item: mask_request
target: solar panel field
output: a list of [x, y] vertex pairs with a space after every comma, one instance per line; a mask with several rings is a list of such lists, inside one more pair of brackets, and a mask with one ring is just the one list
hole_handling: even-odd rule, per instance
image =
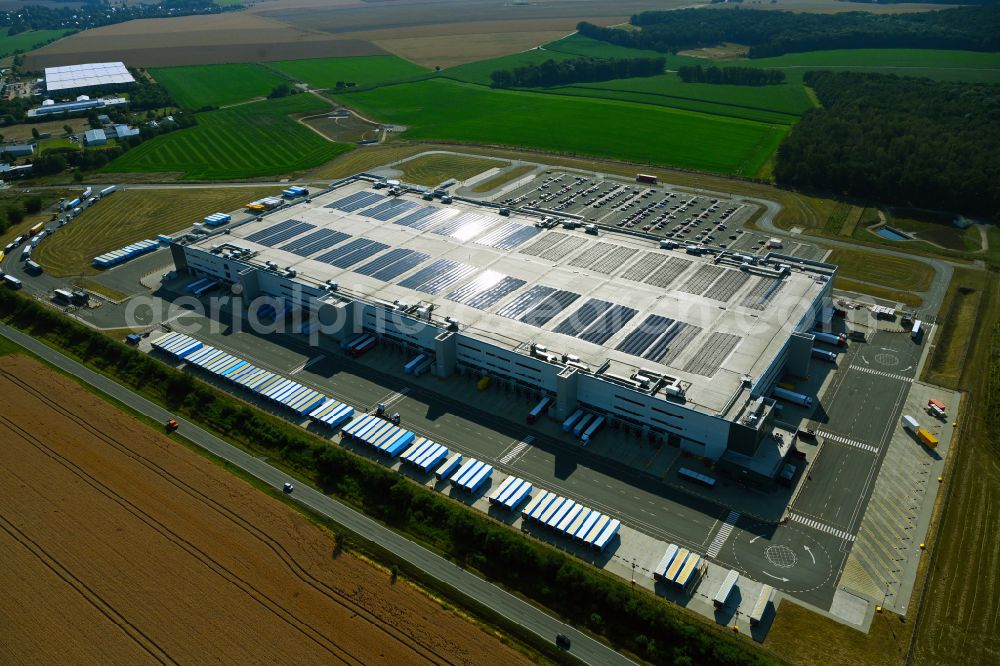
[[174, 173], [185, 179], [239, 179], [290, 173], [315, 167], [351, 149], [349, 145], [330, 142], [311, 130], [289, 118], [290, 114], [321, 111], [327, 107], [324, 101], [312, 95], [302, 94], [280, 99], [257, 102], [221, 110], [197, 114], [197, 126], [157, 137], [124, 154], [106, 167], [104, 172]]
[[207, 105], [220, 106], [240, 102], [257, 97], [265, 96], [276, 86], [284, 82], [282, 77], [256, 64], [222, 64], [164, 68], [156, 68], [149, 71], [155, 80], [164, 86], [179, 105], [189, 109], [198, 109]]

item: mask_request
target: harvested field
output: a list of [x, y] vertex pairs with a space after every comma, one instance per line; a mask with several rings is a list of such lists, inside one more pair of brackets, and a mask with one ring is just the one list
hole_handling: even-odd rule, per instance
[[21, 355], [0, 358], [0, 387], [8, 407], [0, 420], [0, 546], [6, 566], [0, 568], [0, 617], [5, 618], [0, 658], [4, 663], [205, 662], [247, 663], [442, 664], [530, 663], [526, 659], [404, 582], [391, 583], [390, 575], [345, 552], [335, 556], [331, 536], [285, 506], [31, 359]]
[[277, 192], [274, 186], [241, 188], [129, 189], [118, 192], [81, 213], [74, 221], [38, 247], [34, 254], [36, 260], [50, 273], [57, 276], [95, 274], [100, 272], [90, 264], [93, 257], [140, 240], [178, 231], [214, 212], [230, 212], [253, 200]]
[[[445, 68], [457, 65], [521, 52], [559, 39], [574, 31], [578, 20], [574, 18], [543, 19], [484, 21], [370, 30], [343, 35], [372, 42], [392, 53], [427, 67], [439, 66]], [[601, 24], [612, 24], [622, 21], [625, 17], [600, 17], [592, 20]]]
[[432, 154], [411, 159], [395, 167], [402, 171], [402, 179], [410, 183], [428, 186], [435, 186], [451, 178], [463, 181], [490, 169], [509, 166], [509, 162], [472, 156], [448, 154]]
[[205, 16], [193, 16], [165, 19], [143, 19], [81, 32], [26, 55], [26, 69], [34, 70], [52, 66], [112, 60], [121, 60], [132, 67], [144, 67], [249, 62], [364, 55], [378, 55], [386, 53], [374, 44], [351, 38], [343, 39], [240, 12]]

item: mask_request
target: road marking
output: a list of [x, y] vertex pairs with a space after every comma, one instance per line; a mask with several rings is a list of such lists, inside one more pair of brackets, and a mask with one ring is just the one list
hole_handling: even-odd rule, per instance
[[512, 449], [503, 455], [498, 461], [502, 464], [508, 464], [525, 451], [535, 439], [533, 435], [528, 435], [514, 445]]
[[406, 397], [410, 392], [410, 387], [405, 387], [400, 391], [392, 394], [379, 402], [386, 408], [387, 408]]
[[882, 377], [890, 378], [909, 383], [911, 383], [915, 380], [911, 377], [908, 377], [904, 375], [896, 374], [870, 368], [858, 365], [851, 365], [850, 369], [867, 373]]
[[839, 443], [844, 444], [865, 450], [877, 454], [879, 453], [879, 449], [875, 446], [830, 433], [823, 431], [819, 431], [817, 434], [825, 439], [828, 439]]
[[741, 513], [734, 511], [730, 511], [724, 523], [711, 543], [706, 553], [708, 557], [713, 558], [717, 557], [722, 547], [735, 527], [735, 523], [739, 520]]
[[833, 527], [810, 518], [805, 517], [793, 512], [790, 514], [790, 518], [795, 521], [813, 528], [817, 530], [831, 534], [840, 538], [851, 542], [855, 541], [856, 537], [848, 532]]
[[321, 355], [308, 360], [294, 369], [287, 374], [291, 375], [295, 375], [303, 371], [312, 365], [326, 358], [324, 355]]

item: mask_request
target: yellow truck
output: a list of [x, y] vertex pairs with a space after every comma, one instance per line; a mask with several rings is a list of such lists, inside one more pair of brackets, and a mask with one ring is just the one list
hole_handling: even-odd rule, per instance
[[925, 428], [919, 427], [916, 432], [917, 438], [925, 445], [929, 448], [936, 448], [939, 442], [938, 438]]

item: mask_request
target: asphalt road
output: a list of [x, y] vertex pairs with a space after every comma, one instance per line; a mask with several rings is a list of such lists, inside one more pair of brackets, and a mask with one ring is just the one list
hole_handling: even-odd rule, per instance
[[[299, 482], [292, 498], [367, 539], [377, 543], [399, 557], [404, 558], [430, 575], [538, 635], [544, 640], [553, 640], [557, 634], [564, 633], [572, 639], [572, 655], [589, 664], [634, 664], [631, 660], [526, 602], [420, 546], [341, 503]], [[138, 412], [157, 421], [164, 422], [175, 415], [129, 390], [26, 335], [0, 323], [0, 333], [66, 372], [73, 375]], [[191, 422], [178, 418], [183, 436], [202, 448], [248, 472], [278, 490], [288, 478], [283, 472], [214, 436]]]

